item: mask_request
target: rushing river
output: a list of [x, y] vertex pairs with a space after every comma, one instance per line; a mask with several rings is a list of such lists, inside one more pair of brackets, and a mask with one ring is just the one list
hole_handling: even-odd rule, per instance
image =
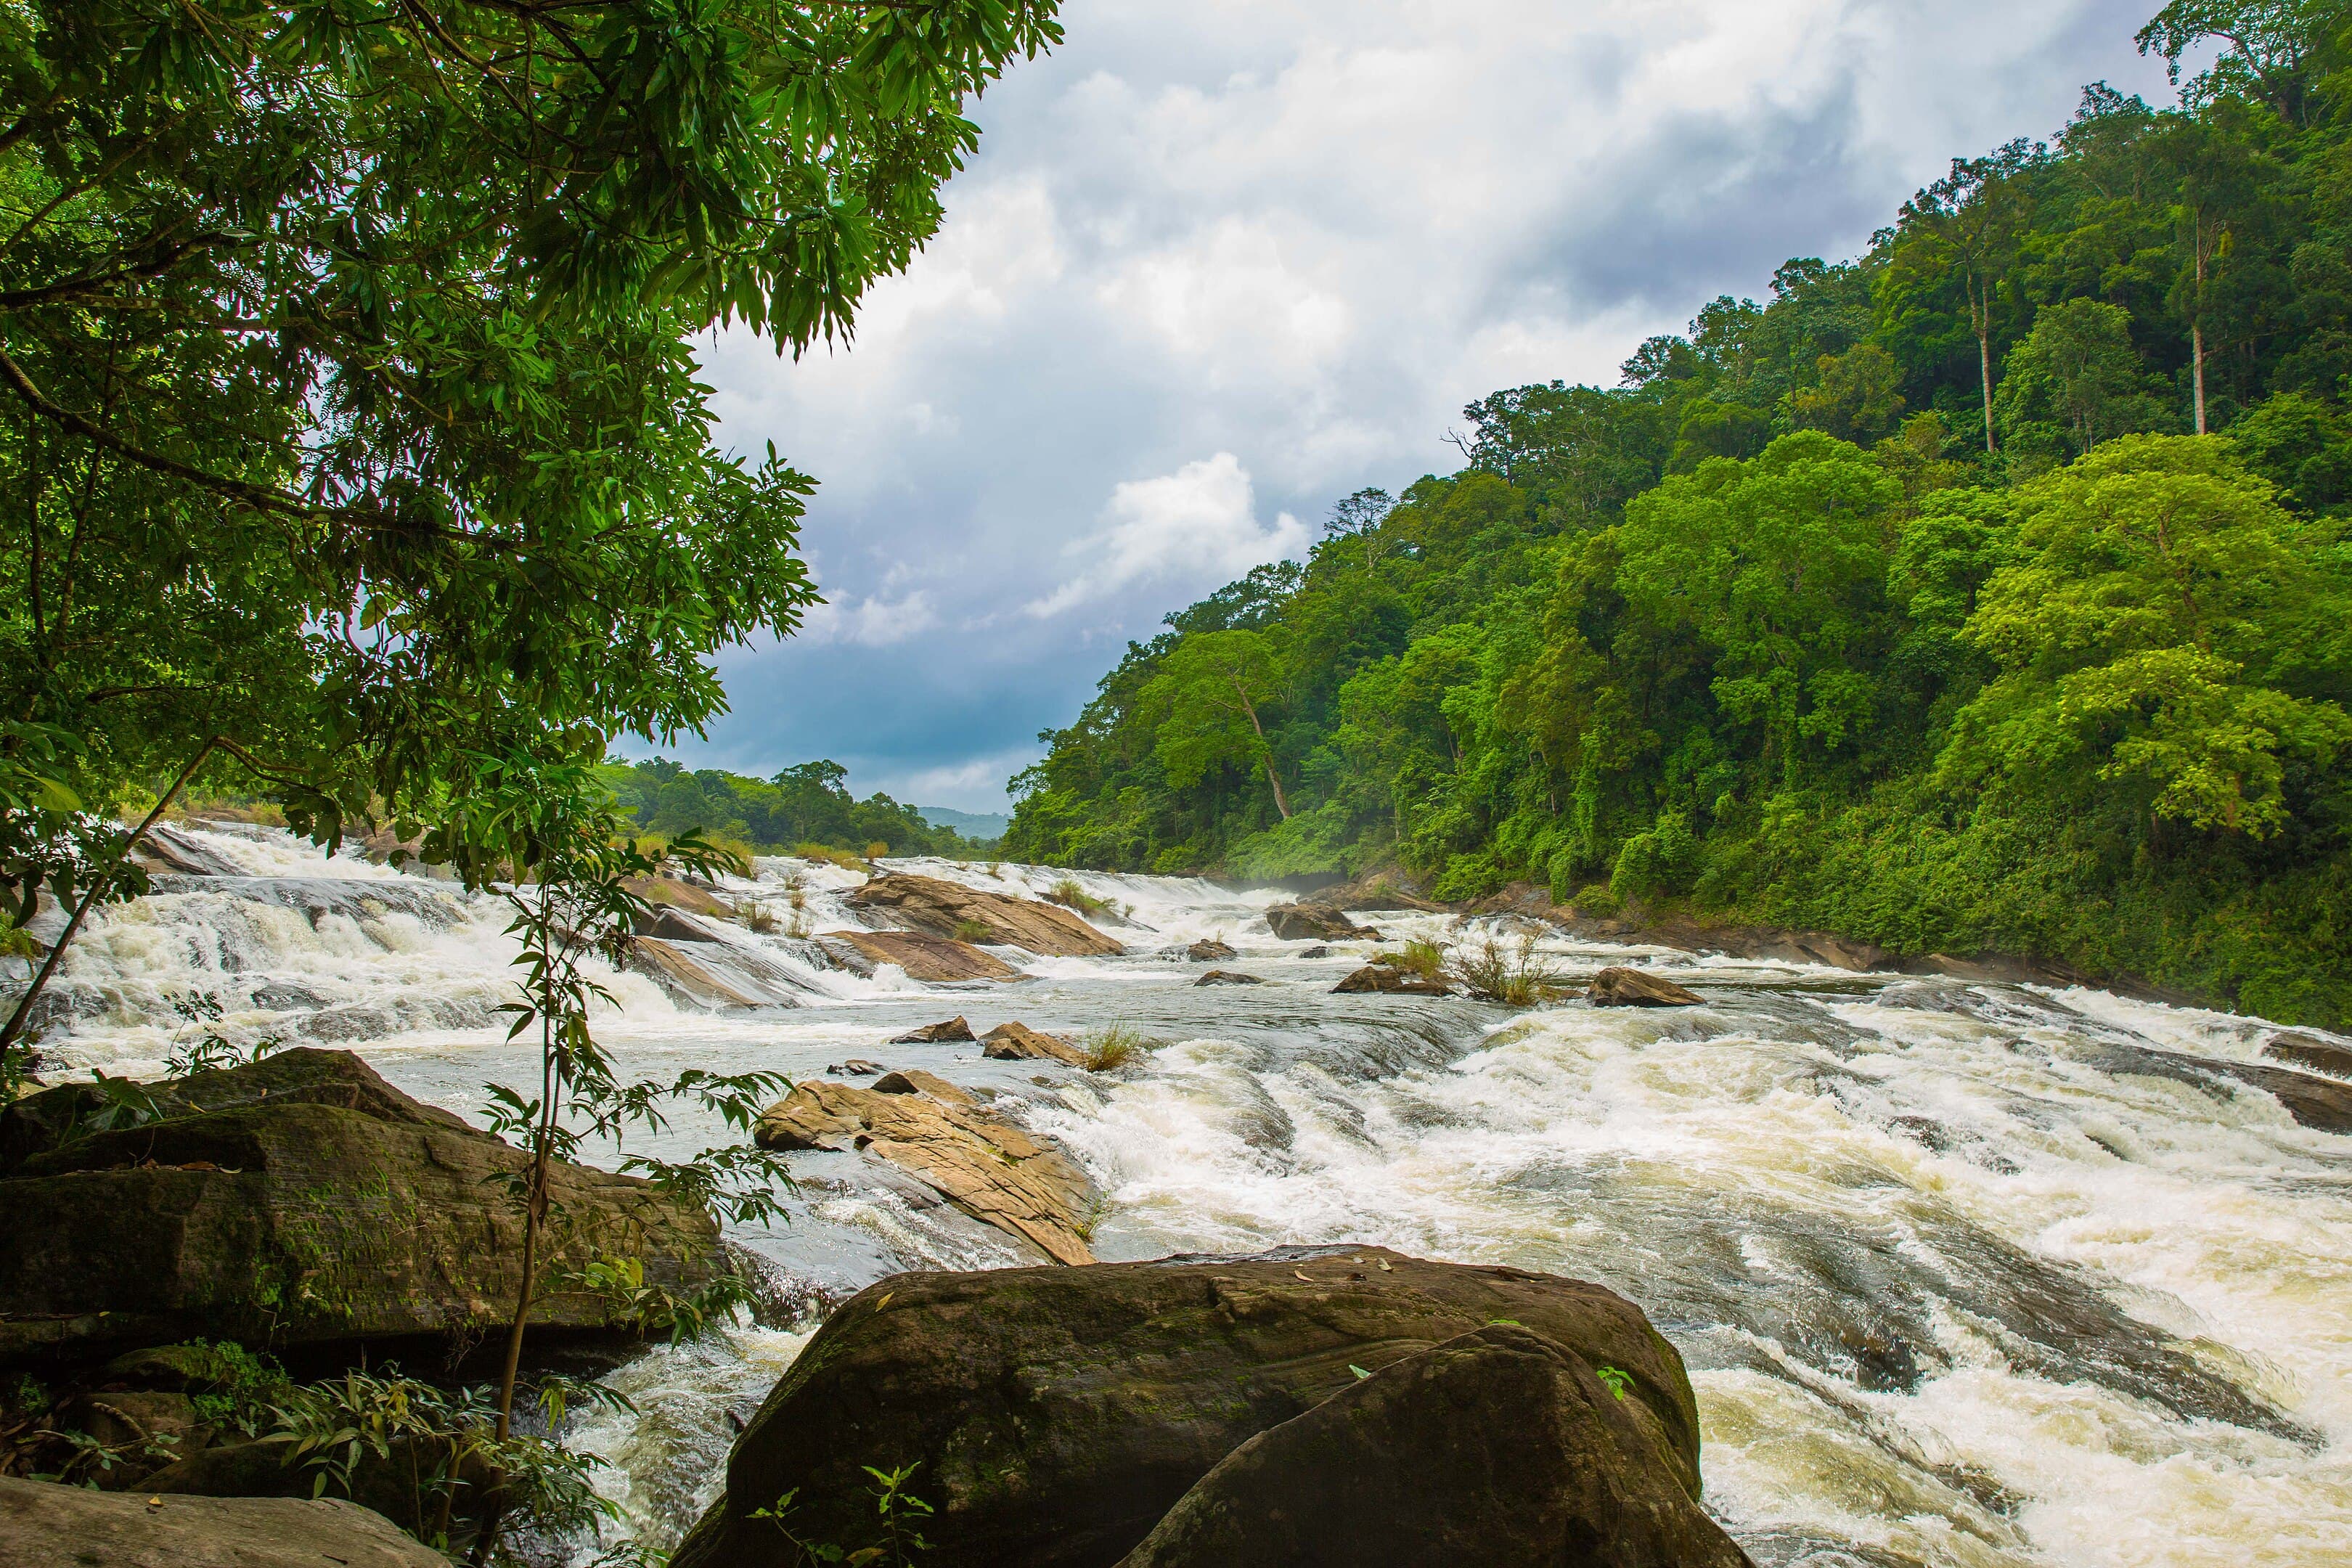
[[[1703, 1416], [1707, 1502], [1761, 1564], [2338, 1565], [2352, 1563], [2352, 1140], [2299, 1128], [2269, 1096], [2146, 1074], [2118, 1045], [2250, 1060], [2277, 1030], [2261, 1021], [2134, 1002], [2101, 992], [1957, 984], [1547, 940], [1542, 950], [1566, 976], [1630, 961], [1699, 990], [1705, 1007], [1655, 1012], [1330, 994], [1369, 943], [1305, 959], [1258, 918], [1280, 895], [1173, 879], [1081, 874], [1087, 891], [1124, 910], [1124, 959], [1027, 959], [1021, 983], [947, 987], [834, 969], [797, 934], [855, 925], [838, 898], [862, 878], [829, 866], [778, 859], [731, 890], [778, 920], [750, 962], [798, 1005], [717, 1016], [679, 1005], [637, 973], [606, 977], [619, 1005], [598, 1026], [625, 1072], [666, 1076], [687, 1065], [816, 1077], [850, 1056], [929, 1068], [973, 1088], [1074, 1152], [1109, 1196], [1094, 1241], [1104, 1258], [1254, 1250], [1283, 1242], [1376, 1242], [1430, 1258], [1515, 1264], [1601, 1280], [1641, 1304], [1687, 1358]], [[317, 853], [265, 829], [189, 832], [224, 876], [159, 878], [157, 891], [92, 923], [60, 989], [74, 1016], [45, 1046], [54, 1063], [151, 1074], [191, 1031], [169, 1002], [211, 992], [230, 1036], [350, 1045], [405, 1090], [470, 1116], [489, 1080], [522, 1081], [530, 1068], [491, 1010], [511, 994], [502, 908], [429, 880]], [[797, 1155], [791, 1224], [740, 1234], [806, 1310], [797, 1329], [744, 1327], [698, 1346], [658, 1350], [613, 1374], [639, 1409], [574, 1433], [612, 1463], [604, 1482], [646, 1538], [666, 1545], [715, 1490], [729, 1441], [830, 1303], [890, 1270], [1027, 1262], [1009, 1241], [862, 1154]], [[891, 1035], [955, 1014], [1074, 1034], [1124, 1023], [1155, 1045], [1118, 1077], [982, 1059], [975, 1045], [887, 1047]], [[1152, 955], [1202, 936], [1223, 937], [1264, 986], [1194, 988], [1201, 967]], [[893, 865], [1010, 893], [1045, 889], [1063, 872], [912, 860]], [[1450, 916], [1369, 917], [1391, 935], [1458, 936]], [[720, 1134], [682, 1120], [666, 1142], [691, 1151]]]

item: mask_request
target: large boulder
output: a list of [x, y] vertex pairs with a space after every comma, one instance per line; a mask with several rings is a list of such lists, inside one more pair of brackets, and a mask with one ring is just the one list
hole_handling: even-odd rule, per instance
[[879, 1281], [837, 1310], [775, 1388], [733, 1448], [723, 1493], [673, 1557], [673, 1568], [782, 1568], [793, 1561], [787, 1542], [758, 1511], [793, 1492], [794, 1531], [803, 1540], [859, 1549], [872, 1538], [874, 1508], [864, 1467], [919, 1466], [909, 1489], [938, 1511], [924, 1523], [930, 1568], [1112, 1568], [1217, 1463], [1253, 1436], [1311, 1410], [1370, 1374], [1500, 1320], [1510, 1320], [1594, 1369], [1612, 1368], [1657, 1440], [1665, 1474], [1692, 1497], [1698, 1487], [1698, 1418], [1680, 1358], [1634, 1307], [1600, 1286], [1518, 1269], [1434, 1263], [1362, 1247], [1292, 1249], [1241, 1260], [1188, 1258], [1076, 1268], [905, 1274]]
[[1193, 942], [1183, 950], [1184, 956], [1193, 962], [1218, 962], [1233, 960], [1239, 956], [1237, 950], [1221, 940], [1204, 937]]
[[1239, 1446], [1187, 1492], [1121, 1564], [1121, 1568], [1746, 1568], [1749, 1560], [1685, 1489], [1665, 1458], [1668, 1444], [1647, 1405], [1616, 1394], [1595, 1367], [1545, 1337], [1516, 1325], [1494, 1323], [1401, 1361]]
[[[0, 1248], [0, 1360], [37, 1353], [83, 1353], [202, 1337], [299, 1346], [414, 1336], [481, 1336], [508, 1322], [519, 1282], [522, 1217], [503, 1184], [529, 1163], [522, 1151], [397, 1091], [351, 1053], [298, 1047], [246, 1066], [152, 1087], [165, 1118], [142, 1125], [73, 1137], [75, 1111], [96, 1103], [91, 1085], [66, 1085], [18, 1101], [0, 1115], [0, 1208], [7, 1212], [9, 1245]], [[715, 1222], [638, 1179], [559, 1163], [551, 1184], [559, 1220], [542, 1244], [542, 1278], [558, 1279], [604, 1256], [639, 1257], [649, 1279], [676, 1287], [698, 1287], [724, 1267]], [[533, 1306], [533, 1324], [584, 1331], [605, 1328], [606, 1304], [593, 1292], [551, 1289]]]
[[1082, 1068], [1087, 1065], [1087, 1053], [1068, 1039], [1034, 1029], [1019, 1021], [1008, 1021], [987, 1031], [982, 1037], [984, 1057], [995, 1059], [1015, 1060], [1024, 1059], [1050, 1060]]
[[107, 1493], [44, 1482], [0, 1478], [0, 1560], [13, 1568], [320, 1568], [331, 1563], [349, 1568], [446, 1568], [446, 1559], [403, 1533], [380, 1515], [349, 1501]]
[[883, 912], [899, 924], [952, 938], [981, 931], [980, 942], [1018, 947], [1040, 955], [1110, 956], [1124, 952], [1125, 947], [1067, 910], [1050, 903], [983, 891], [941, 879], [898, 873], [877, 878], [846, 895], [844, 902], [861, 911]]
[[1447, 996], [1452, 994], [1451, 986], [1440, 976], [1427, 976], [1406, 971], [1391, 964], [1373, 963], [1361, 966], [1346, 976], [1333, 988], [1335, 994], [1385, 994]]
[[889, 1044], [924, 1044], [962, 1042], [974, 1042], [976, 1037], [968, 1021], [961, 1015], [950, 1019], [918, 1027], [890, 1039]]
[[755, 1142], [773, 1150], [861, 1150], [907, 1170], [971, 1215], [1035, 1247], [1045, 1257], [1068, 1265], [1094, 1261], [1082, 1230], [1095, 1195], [1091, 1184], [1073, 1162], [1010, 1123], [986, 1113], [971, 1094], [929, 1073], [912, 1070], [885, 1074], [869, 1089], [821, 1080], [802, 1082], [788, 1098], [766, 1109], [754, 1128]]
[[1275, 936], [1286, 941], [1310, 941], [1379, 940], [1381, 934], [1375, 928], [1356, 925], [1339, 907], [1324, 903], [1302, 902], [1269, 907], [1265, 917]]
[[858, 931], [845, 930], [822, 933], [817, 939], [819, 945], [845, 967], [869, 976], [881, 964], [895, 964], [912, 980], [927, 984], [985, 980], [999, 981], [1015, 979], [1020, 972], [971, 943], [927, 932], [900, 931]]

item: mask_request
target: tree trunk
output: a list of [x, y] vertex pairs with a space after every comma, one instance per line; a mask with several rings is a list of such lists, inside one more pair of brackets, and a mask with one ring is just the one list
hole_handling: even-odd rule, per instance
[[65, 928], [0, 1031], [0, 1065], [5, 1065], [9, 1049], [23, 1033], [33, 1004], [52, 977], [65, 952], [100, 896], [111, 883], [131, 849], [151, 830], [217, 743], [208, 739], [147, 816], [126, 837], [106, 867], [85, 889]]
[[[1276, 771], [1270, 746], [1266, 746], [1263, 753], [1264, 765], [1273, 791], [1279, 814], [1286, 822], [1292, 815]], [[1240, 681], [1233, 683], [1241, 705], [1262, 745], [1265, 744], [1263, 728], [1255, 709]]]
[[532, 1301], [538, 1234], [546, 1205], [547, 1178], [560, 1075], [556, 1070], [550, 1028], [542, 1007], [543, 1058], [541, 1124], [536, 1140], [527, 1196], [520, 1282], [515, 1314], [508, 1340], [498, 1401], [495, 1436], [501, 1443], [509, 1436], [511, 1410], [528, 1316]]
[[1271, 784], [1279, 814], [1286, 821], [1292, 816], [1270, 750], [1264, 756], [1265, 768]]
[[2192, 327], [2194, 426], [2196, 435], [2202, 436], [2208, 434], [2204, 368], [2205, 353], [2200, 322], [2193, 322]]
[[1975, 321], [1979, 342], [1980, 371], [1986, 447], [1989, 455], [1996, 451], [1993, 413], [1993, 390], [1990, 364], [1989, 331], [1989, 303], [1978, 309]]

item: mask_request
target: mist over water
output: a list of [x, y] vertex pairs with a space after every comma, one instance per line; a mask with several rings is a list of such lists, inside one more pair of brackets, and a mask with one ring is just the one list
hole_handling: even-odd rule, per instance
[[[1517, 1265], [1601, 1280], [1642, 1305], [1688, 1360], [1703, 1417], [1707, 1503], [1764, 1564], [2338, 1564], [2352, 1561], [2352, 1140], [2298, 1127], [2268, 1094], [2151, 1075], [2126, 1046], [2244, 1061], [2279, 1030], [2264, 1022], [2070, 991], [1883, 976], [1547, 940], [1542, 951], [1568, 976], [1629, 961], [1700, 991], [1706, 1007], [1650, 1013], [1565, 1004], [1523, 1014], [1461, 1000], [1328, 994], [1370, 943], [1306, 960], [1257, 917], [1282, 896], [1187, 879], [1078, 874], [1131, 955], [1109, 960], [1008, 958], [1033, 976], [1009, 985], [923, 986], [887, 966], [866, 978], [834, 967], [807, 935], [856, 924], [839, 900], [858, 875], [802, 861], [766, 861], [730, 892], [775, 916], [776, 933], [734, 932], [746, 970], [782, 978], [795, 1006], [717, 1016], [680, 1005], [642, 974], [614, 973], [598, 1034], [629, 1075], [667, 1076], [688, 1065], [820, 1077], [849, 1056], [940, 1071], [1073, 1152], [1109, 1196], [1094, 1244], [1106, 1259], [1318, 1242], [1375, 1242], [1428, 1257]], [[70, 1015], [43, 1047], [56, 1068], [153, 1073], [189, 1030], [170, 1003], [205, 991], [224, 1004], [223, 1034], [351, 1047], [405, 1090], [472, 1116], [488, 1081], [524, 1081], [530, 1053], [501, 1043], [513, 946], [499, 902], [252, 830], [188, 833], [235, 876], [159, 878], [155, 894], [96, 919], [68, 963], [58, 997]], [[793, 1329], [742, 1326], [714, 1342], [656, 1350], [613, 1375], [639, 1414], [591, 1416], [573, 1435], [612, 1463], [604, 1483], [646, 1538], [667, 1545], [715, 1491], [728, 1443], [832, 1301], [898, 1268], [1003, 1267], [1034, 1259], [877, 1160], [797, 1155], [791, 1224], [738, 1234], [808, 1312]], [[955, 1014], [1071, 1033], [1125, 1023], [1156, 1043], [1140, 1066], [1116, 1077], [982, 1059], [975, 1046], [888, 1047], [891, 1035]], [[1154, 955], [1202, 936], [1223, 937], [1264, 986], [1194, 988], [1201, 967]], [[1066, 872], [915, 860], [893, 865], [1006, 892], [1043, 892]], [[1456, 936], [1450, 916], [1373, 917], [1391, 935]], [[651, 1148], [692, 1151], [724, 1135], [684, 1117]]]

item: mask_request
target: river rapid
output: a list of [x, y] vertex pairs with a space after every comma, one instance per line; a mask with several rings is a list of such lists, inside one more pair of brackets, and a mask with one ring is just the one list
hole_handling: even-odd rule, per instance
[[[772, 913], [779, 931], [740, 935], [747, 965], [793, 1005], [717, 1015], [678, 1004], [641, 974], [615, 973], [598, 1033], [625, 1074], [668, 1077], [686, 1066], [815, 1077], [852, 1056], [940, 1072], [1064, 1145], [1108, 1194], [1093, 1242], [1107, 1260], [1307, 1243], [1378, 1243], [1429, 1258], [1517, 1265], [1601, 1280], [1641, 1305], [1687, 1359], [1702, 1414], [1708, 1506], [1763, 1565], [2324, 1565], [2352, 1563], [2352, 1140], [2298, 1127], [2270, 1096], [2136, 1071], [2131, 1046], [2244, 1061], [2280, 1030], [2259, 1020], [2136, 1002], [2102, 992], [1923, 980], [1545, 939], [1541, 952], [1568, 978], [1630, 962], [1701, 992], [1702, 1008], [1601, 1011], [1574, 1001], [1523, 1013], [1463, 1000], [1330, 994], [1371, 944], [1338, 944], [1322, 959], [1270, 935], [1260, 911], [1284, 895], [1177, 879], [1080, 874], [1129, 957], [1045, 960], [998, 949], [1031, 976], [1011, 984], [938, 986], [833, 968], [802, 933], [856, 926], [838, 899], [863, 877], [825, 864], [767, 859], [729, 892]], [[160, 877], [153, 894], [95, 919], [68, 959], [58, 994], [71, 1015], [43, 1044], [53, 1070], [150, 1074], [194, 1033], [170, 1003], [208, 992], [230, 1037], [349, 1046], [407, 1092], [475, 1118], [488, 1083], [536, 1077], [492, 1009], [512, 996], [502, 905], [258, 829], [221, 826], [182, 837], [219, 875]], [[862, 1154], [796, 1154], [790, 1224], [737, 1232], [800, 1311], [641, 1358], [611, 1375], [637, 1414], [592, 1416], [571, 1436], [609, 1461], [603, 1483], [649, 1544], [668, 1545], [715, 1491], [731, 1436], [834, 1302], [892, 1270], [1022, 1264], [1016, 1246]], [[888, 1047], [891, 1035], [953, 1015], [1075, 1034], [1125, 1024], [1152, 1045], [1118, 1076], [983, 1059], [975, 1045]], [[1195, 988], [1202, 967], [1154, 955], [1207, 935], [1228, 941], [1264, 985]], [[910, 859], [890, 865], [1012, 893], [1043, 891], [1065, 872]], [[1452, 916], [1370, 916], [1391, 937], [1464, 935]], [[685, 1117], [654, 1147], [673, 1152], [723, 1140]]]

